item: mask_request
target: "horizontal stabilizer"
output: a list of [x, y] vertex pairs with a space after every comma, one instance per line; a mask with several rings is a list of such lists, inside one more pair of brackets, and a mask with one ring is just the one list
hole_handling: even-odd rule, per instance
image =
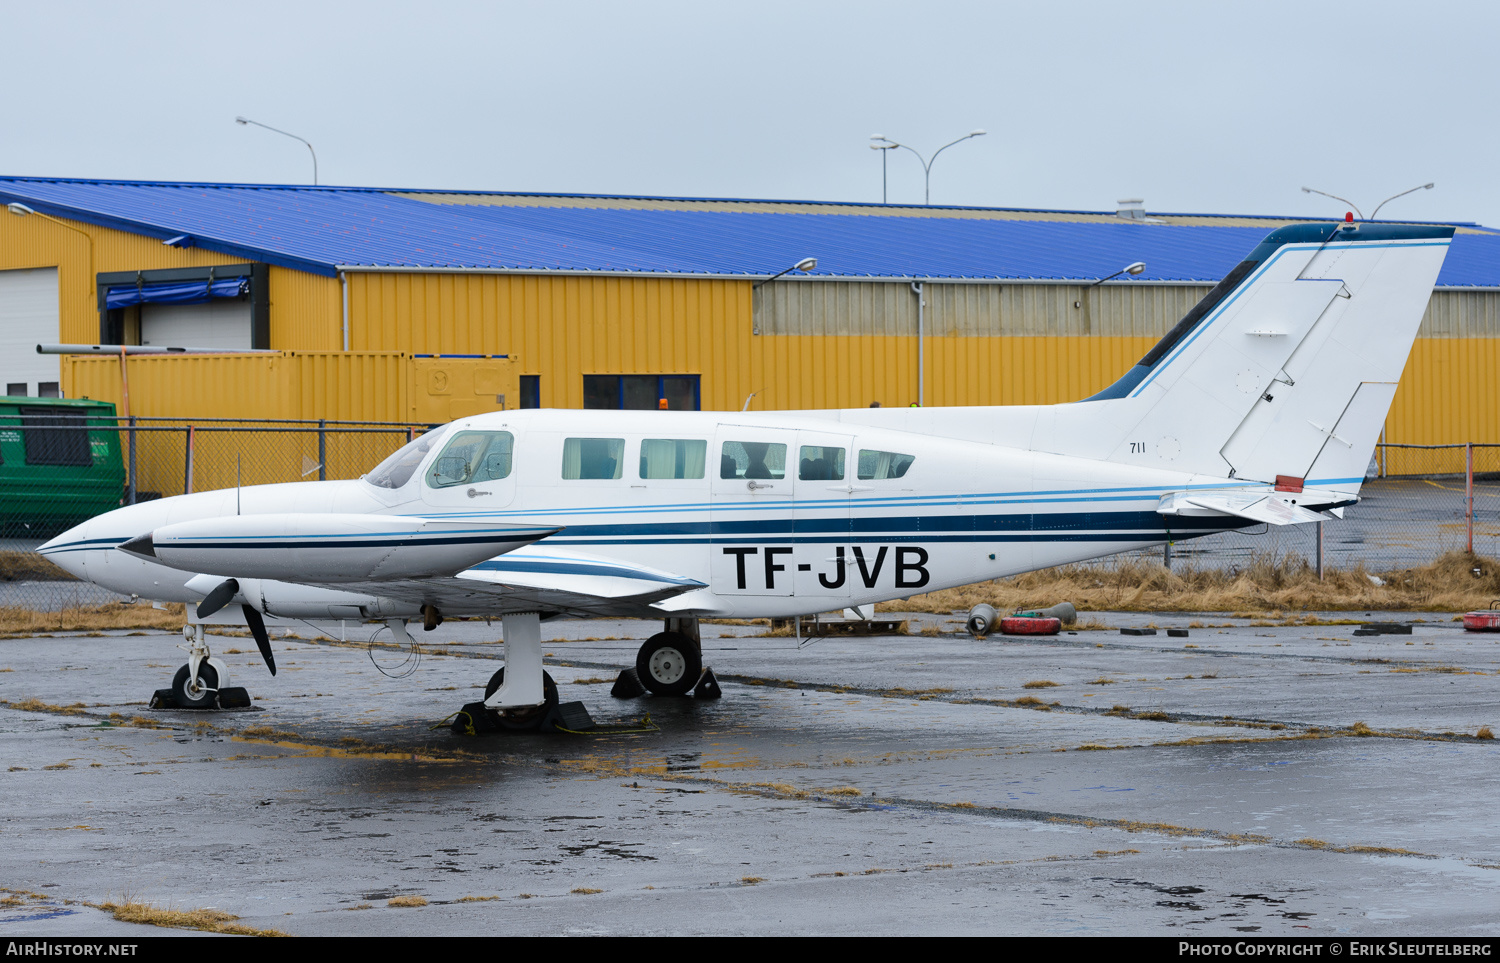
[[511, 552], [555, 533], [559, 528], [494, 524], [375, 514], [281, 513], [207, 518], [168, 525], [120, 545], [121, 550], [180, 570], [238, 578], [260, 578], [312, 584], [331, 584], [451, 576], [478, 562]]
[[1163, 496], [1157, 508], [1158, 514], [1206, 517], [1218, 515], [1236, 516], [1260, 523], [1287, 525], [1328, 520], [1336, 516], [1307, 508], [1295, 502], [1300, 501], [1315, 503], [1348, 502], [1347, 497], [1329, 493], [1303, 492], [1293, 496], [1274, 492], [1242, 491], [1179, 492]]

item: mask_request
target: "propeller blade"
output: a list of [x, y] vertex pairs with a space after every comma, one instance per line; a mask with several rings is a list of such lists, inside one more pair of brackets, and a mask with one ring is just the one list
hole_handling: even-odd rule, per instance
[[242, 604], [242, 611], [248, 626], [257, 643], [260, 652], [271, 674], [275, 676], [277, 671], [269, 640], [268, 634], [263, 620], [259, 612], [251, 606]]
[[218, 611], [226, 605], [239, 590], [237, 579], [229, 578], [210, 591], [197, 607], [196, 612], [198, 618], [203, 619]]

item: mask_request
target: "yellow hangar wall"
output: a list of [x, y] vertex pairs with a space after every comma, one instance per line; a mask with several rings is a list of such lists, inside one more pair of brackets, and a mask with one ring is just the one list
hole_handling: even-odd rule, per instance
[[[432, 422], [519, 401], [519, 375], [539, 375], [543, 405], [581, 408], [584, 374], [698, 374], [703, 409], [740, 410], [753, 392], [751, 410], [906, 405], [917, 399], [915, 297], [900, 296], [906, 284], [850, 282], [777, 282], [756, 293], [750, 281], [682, 278], [363, 272], [347, 275], [350, 352], [342, 351], [346, 289], [340, 280], [273, 266], [269, 271], [272, 354], [129, 359], [132, 413], [143, 416], [288, 418]], [[1130, 367], [1207, 288], [1084, 288], [1066, 285], [928, 285], [926, 388], [928, 405], [1041, 404], [1078, 400], [1106, 386]], [[1388, 420], [1387, 441], [1420, 444], [1500, 441], [1500, 396], [1493, 374], [1500, 359], [1500, 293], [1440, 291], [1434, 294]], [[241, 259], [197, 249], [168, 248], [155, 239], [64, 220], [62, 225], [34, 216], [0, 218], [0, 269], [59, 267], [60, 341], [96, 343], [100, 327], [92, 276], [103, 272], [244, 263]], [[124, 403], [118, 359], [64, 358], [64, 392]], [[416, 358], [448, 354], [509, 355], [507, 359]]]

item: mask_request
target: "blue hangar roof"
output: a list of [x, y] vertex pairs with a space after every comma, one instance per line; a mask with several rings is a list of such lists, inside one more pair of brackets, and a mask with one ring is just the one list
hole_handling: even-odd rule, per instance
[[[1143, 282], [1214, 282], [1221, 278], [1272, 229], [1304, 219], [1154, 214], [1144, 224], [1105, 213], [806, 202], [418, 191], [389, 189], [0, 177], [0, 203], [20, 202], [48, 214], [167, 240], [184, 236], [183, 244], [332, 277], [344, 268], [613, 273], [733, 277], [769, 276], [810, 255], [819, 259], [815, 277], [1064, 281], [1098, 279], [1136, 260], [1147, 262]], [[1456, 235], [1438, 283], [1439, 287], [1500, 287], [1500, 232], [1465, 223]]]

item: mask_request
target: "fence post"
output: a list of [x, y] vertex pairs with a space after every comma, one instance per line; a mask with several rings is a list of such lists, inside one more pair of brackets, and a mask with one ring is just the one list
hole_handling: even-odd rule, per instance
[[1473, 555], [1473, 507], [1474, 503], [1473, 492], [1473, 443], [1466, 443], [1466, 508], [1467, 552]]
[[319, 464], [318, 475], [318, 481], [326, 480], [326, 419], [319, 419], [318, 442], [318, 460]]
[[1324, 522], [1320, 521], [1316, 523], [1316, 574], [1319, 581], [1323, 580], [1324, 574]]
[[193, 490], [194, 437], [194, 427], [190, 425], [186, 428], [184, 479], [184, 494], [190, 494]]
[[137, 457], [136, 420], [135, 416], [129, 416], [127, 432], [128, 436], [128, 474], [126, 503], [132, 505], [136, 503], [137, 491]]

